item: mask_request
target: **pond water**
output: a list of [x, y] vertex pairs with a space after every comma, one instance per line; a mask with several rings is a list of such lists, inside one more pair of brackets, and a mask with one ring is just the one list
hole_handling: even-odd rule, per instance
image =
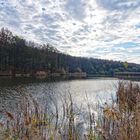
[[[80, 123], [84, 124], [87, 119], [88, 115], [87, 111], [87, 106], [89, 103], [95, 115], [97, 115], [97, 105], [100, 104], [100, 105], [105, 103], [106, 102], [110, 103], [115, 96], [115, 94], [119, 80], [114, 78], [102, 78], [88, 79], [66, 80], [60, 80], [38, 81], [31, 79], [15, 79], [13, 80], [5, 78], [6, 79], [0, 79], [0, 113], [7, 111], [10, 112], [15, 113], [17, 109], [17, 104], [21, 104], [21, 98], [23, 98], [24, 94], [23, 94], [16, 89], [22, 89], [27, 94], [25, 95], [31, 94], [41, 107], [46, 108], [51, 112], [55, 112], [55, 108], [57, 105], [59, 113], [61, 114], [63, 101], [64, 102], [70, 101], [69, 100], [70, 95], [71, 95], [76, 112], [80, 112], [80, 115], [78, 115], [78, 120], [80, 120]], [[1, 118], [3, 116], [1, 115], [0, 115]]]
[[86, 100], [91, 103], [104, 102], [111, 100], [111, 99], [115, 92], [118, 81], [117, 79], [109, 78], [105, 78], [87, 79], [69, 80], [65, 80], [61, 81], [61, 80], [42, 81], [40, 82], [29, 79], [13, 79], [15, 80], [8, 79], [4, 78], [6, 79], [0, 79], [0, 102], [1, 108], [13, 110], [15, 108], [14, 104], [18, 102], [21, 97], [20, 93], [18, 93], [16, 89], [20, 87], [21, 88], [27, 93], [25, 94], [32, 94], [33, 97], [42, 105], [47, 102], [50, 103], [52, 99], [53, 101], [58, 103], [61, 102], [61, 98], [68, 97], [70, 93], [71, 94], [74, 104], [75, 102], [78, 106], [86, 103]]

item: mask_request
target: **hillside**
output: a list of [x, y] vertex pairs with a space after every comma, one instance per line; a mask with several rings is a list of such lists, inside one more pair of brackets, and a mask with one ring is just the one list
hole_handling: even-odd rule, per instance
[[140, 65], [132, 63], [123, 62], [115, 61], [104, 60], [92, 58], [76, 57], [71, 56], [60, 52], [49, 44], [47, 44], [39, 45], [33, 42], [27, 42], [26, 40], [14, 35], [7, 29], [2, 28], [0, 31], [0, 72], [4, 72], [12, 70], [12, 71], [17, 72], [21, 72], [28, 73], [28, 72], [32, 73], [37, 71], [40, 70], [50, 71], [51, 73], [54, 72], [62, 70], [62, 69], [69, 72], [73, 72], [77, 70], [77, 69], [81, 69], [83, 71], [89, 73], [87, 74], [106, 75], [113, 76], [115, 72], [122, 72], [126, 71], [131, 72], [140, 72]]

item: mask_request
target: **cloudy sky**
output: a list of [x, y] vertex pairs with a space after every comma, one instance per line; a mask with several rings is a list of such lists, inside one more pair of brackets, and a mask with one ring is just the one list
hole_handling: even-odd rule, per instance
[[119, 60], [138, 63], [140, 64], [140, 0], [0, 0], [0, 27], [8, 27], [12, 32], [25, 38], [39, 43], [44, 43], [48, 42], [55, 46], [59, 50], [71, 55], [107, 59]]

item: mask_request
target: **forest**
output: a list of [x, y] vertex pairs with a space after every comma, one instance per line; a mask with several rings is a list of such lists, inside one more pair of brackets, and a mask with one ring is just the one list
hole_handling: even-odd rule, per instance
[[67, 72], [74, 72], [78, 69], [79, 69], [88, 74], [97, 75], [104, 75], [113, 76], [115, 72], [139, 72], [140, 70], [140, 65], [132, 63], [123, 62], [110, 60], [106, 60], [91, 58], [79, 57], [75, 57], [61, 52], [50, 44], [48, 43], [40, 45], [32, 41], [27, 41], [24, 39], [14, 34], [6, 28], [2, 28], [0, 31], [0, 73], [12, 71], [14, 73], [18, 72], [23, 73], [34, 73], [37, 71], [49, 71], [50, 73], [57, 72], [63, 70]]

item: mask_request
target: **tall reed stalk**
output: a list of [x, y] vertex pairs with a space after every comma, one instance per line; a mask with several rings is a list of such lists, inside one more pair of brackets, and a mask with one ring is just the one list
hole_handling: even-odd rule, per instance
[[0, 124], [2, 136], [0, 132], [0, 140], [140, 140], [140, 88], [138, 84], [120, 82], [117, 89], [116, 96], [116, 101], [113, 100], [111, 105], [106, 103], [104, 105], [100, 112], [101, 115], [96, 118], [94, 114], [91, 110], [91, 106], [87, 101], [87, 114], [89, 117], [88, 124], [88, 128], [89, 128], [85, 134], [81, 133], [77, 127], [76, 121], [76, 117], [77, 111], [76, 113], [73, 97], [69, 92], [69, 99], [64, 98], [62, 101], [62, 115], [60, 115], [58, 104], [54, 102], [55, 113], [49, 114], [46, 109], [42, 109], [37, 102], [31, 95], [26, 93], [25, 91], [20, 88], [16, 90], [23, 96], [21, 103], [18, 106], [17, 112], [14, 116], [11, 112], [6, 111], [2, 114], [6, 117], [5, 122], [1, 123]]
[[100, 123], [100, 128], [99, 126], [100, 134], [101, 135], [103, 140], [140, 140], [140, 88], [138, 84], [134, 83], [129, 83], [119, 82], [118, 88], [116, 94], [117, 99], [115, 103], [114, 101], [111, 106], [107, 104], [105, 104], [103, 111], [102, 121]]

